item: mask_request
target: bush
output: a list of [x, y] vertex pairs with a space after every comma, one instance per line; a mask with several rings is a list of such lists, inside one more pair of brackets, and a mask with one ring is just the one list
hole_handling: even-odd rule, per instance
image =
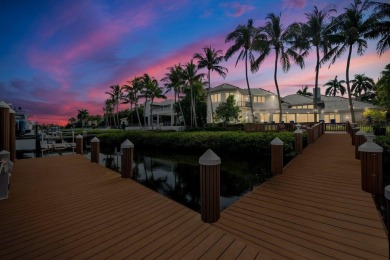
[[169, 132], [147, 131], [124, 131], [115, 133], [105, 133], [97, 135], [101, 144], [102, 150], [106, 149], [113, 150], [115, 145], [118, 149], [121, 143], [128, 138], [136, 147], [141, 148], [153, 149], [166, 152], [170, 152], [190, 154], [201, 155], [208, 149], [212, 149], [216, 154], [223, 155], [228, 155], [240, 158], [246, 158], [251, 157], [253, 158], [270, 157], [270, 143], [275, 137], [279, 137], [284, 143], [284, 154], [286, 162], [295, 156], [294, 147], [294, 137], [293, 133], [287, 132], [276, 133], [272, 132], [244, 132], [226, 131], [212, 132], [208, 131], [196, 132]]

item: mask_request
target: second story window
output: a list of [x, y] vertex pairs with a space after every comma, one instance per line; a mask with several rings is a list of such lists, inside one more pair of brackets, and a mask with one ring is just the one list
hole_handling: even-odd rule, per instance
[[226, 101], [228, 97], [231, 96], [235, 97], [235, 92], [227, 92], [226, 91], [225, 96]]
[[265, 101], [265, 97], [263, 96], [253, 96], [253, 102], [256, 103], [264, 103]]
[[212, 94], [211, 97], [211, 99], [213, 103], [217, 102], [221, 102], [221, 94]]

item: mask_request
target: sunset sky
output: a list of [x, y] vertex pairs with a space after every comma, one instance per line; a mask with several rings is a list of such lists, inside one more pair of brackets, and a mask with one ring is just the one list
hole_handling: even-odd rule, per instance
[[[249, 18], [253, 18], [255, 26], [263, 26], [267, 12], [282, 13], [282, 21], [285, 27], [295, 21], [305, 21], [305, 13], [310, 12], [315, 4], [320, 9], [331, 4], [335, 6], [339, 15], [353, 0], [338, 0], [327, 1], [307, 0], [242, 1], [182, 0], [131, 0], [69, 0], [65, 1], [27, 0], [1, 0], [0, 5], [0, 99], [17, 107], [20, 106], [30, 114], [30, 119], [42, 123], [66, 124], [70, 117], [76, 117], [78, 109], [88, 109], [90, 114], [102, 114], [102, 108], [110, 85], [122, 84], [135, 77], [147, 73], [159, 80], [163, 77], [169, 67], [179, 63], [183, 64], [190, 61], [194, 53], [201, 52], [203, 47], [210, 45], [225, 52], [232, 43], [225, 43], [225, 37], [240, 24], [245, 24]], [[368, 41], [368, 48], [363, 56], [357, 56], [355, 48], [351, 63], [350, 74], [351, 79], [356, 73], [364, 73], [376, 81], [386, 64], [390, 63], [390, 51], [379, 58], [375, 51], [376, 41]], [[279, 80], [282, 96], [296, 92], [303, 86], [314, 86], [314, 55], [310, 55], [305, 62], [305, 67], [302, 71], [297, 65], [293, 65], [288, 73], [279, 72]], [[276, 93], [273, 81], [273, 65], [274, 55], [271, 54], [256, 74], [249, 74], [249, 80], [252, 88], [262, 88]], [[236, 55], [230, 60], [221, 64], [230, 70], [225, 79], [213, 74], [211, 79], [213, 87], [224, 82], [245, 88], [244, 64], [240, 61], [235, 68]], [[346, 55], [328, 69], [328, 64], [321, 68], [319, 82], [320, 86], [337, 75], [339, 79], [345, 79]]]

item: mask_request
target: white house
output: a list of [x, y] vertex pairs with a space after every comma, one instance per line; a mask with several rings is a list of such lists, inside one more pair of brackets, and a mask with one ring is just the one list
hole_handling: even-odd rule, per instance
[[[282, 121], [287, 122], [295, 121], [300, 123], [309, 122], [314, 122], [314, 113], [318, 114], [317, 120], [323, 120], [327, 123], [331, 122], [345, 122], [351, 120], [348, 98], [319, 95], [318, 106], [318, 110], [314, 110], [313, 97], [310, 97], [297, 94], [282, 97]], [[244, 89], [225, 83], [211, 89], [208, 95], [210, 94], [214, 113], [221, 102], [225, 102], [228, 96], [233, 95], [237, 103], [241, 110], [239, 121], [244, 122], [251, 122], [251, 114], [249, 100], [248, 90]], [[251, 91], [255, 118], [254, 122], [279, 122], [279, 114], [278, 99], [276, 94], [260, 88], [253, 88]], [[370, 103], [354, 100], [353, 104], [355, 111], [355, 119], [358, 121], [363, 119], [362, 114], [364, 110], [370, 108], [379, 109], [379, 107], [375, 106]], [[207, 122], [211, 123], [211, 113], [210, 96], [207, 96]]]
[[[178, 127], [176, 122], [178, 122], [177, 114], [174, 109], [174, 100], [165, 100], [161, 102], [151, 104], [150, 99], [145, 105], [144, 115], [146, 124], [150, 129], [153, 123], [153, 128], [169, 130], [168, 129], [180, 130], [180, 124]], [[152, 114], [153, 120], [150, 119], [150, 111], [152, 108]]]

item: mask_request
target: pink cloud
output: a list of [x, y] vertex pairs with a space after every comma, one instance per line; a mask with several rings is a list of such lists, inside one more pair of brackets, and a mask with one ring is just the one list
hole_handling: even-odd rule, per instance
[[239, 17], [243, 15], [245, 13], [250, 11], [254, 9], [255, 7], [251, 5], [244, 5], [237, 2], [233, 3], [222, 3], [220, 6], [227, 10], [225, 12], [227, 16], [234, 17]]
[[301, 9], [305, 7], [307, 3], [307, 0], [283, 0], [282, 7], [288, 9]]

